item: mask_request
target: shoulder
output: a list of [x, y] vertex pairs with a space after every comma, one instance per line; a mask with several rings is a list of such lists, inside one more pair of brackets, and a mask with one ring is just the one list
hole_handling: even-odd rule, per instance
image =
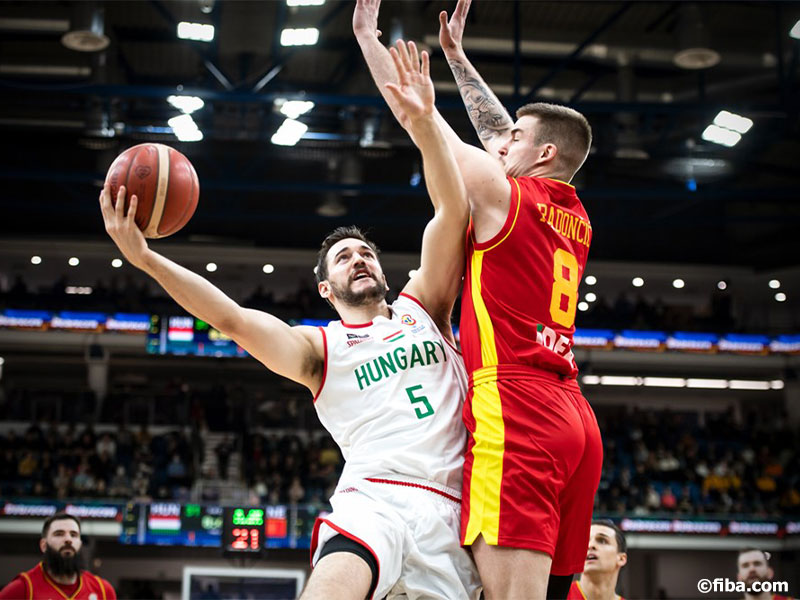
[[97, 589], [101, 594], [99, 600], [116, 600], [116, 593], [113, 587], [109, 581], [88, 571], [83, 572], [84, 581], [88, 581], [92, 587]]
[[0, 590], [0, 600], [16, 600], [32, 598], [32, 594], [29, 588], [29, 577], [28, 573], [21, 573]]

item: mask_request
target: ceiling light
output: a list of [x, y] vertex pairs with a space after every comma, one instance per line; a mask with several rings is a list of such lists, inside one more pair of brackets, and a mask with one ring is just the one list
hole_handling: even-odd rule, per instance
[[273, 273], [275, 269], [273, 265], [271, 264], [266, 264], [262, 267], [262, 271], [266, 274], [270, 274]]
[[577, 307], [581, 312], [585, 312], [589, 309], [589, 305], [586, 301], [583, 301], [579, 302]]
[[685, 284], [684, 280], [679, 278], [676, 278], [672, 283], [673, 287], [677, 289], [681, 289], [684, 288]]
[[721, 110], [714, 119], [713, 123], [718, 126], [724, 128], [743, 134], [747, 132], [752, 126], [754, 122], [750, 119], [727, 111]]
[[741, 136], [738, 132], [723, 128], [713, 124], [711, 124], [703, 131], [702, 136], [704, 140], [719, 144], [727, 147], [731, 147], [737, 144], [741, 140]]
[[69, 257], [68, 264], [71, 266], [78, 266], [80, 262], [78, 258], [76, 257], [71, 257], [70, 259]]
[[687, 381], [687, 388], [708, 389], [725, 389], [729, 386], [727, 380], [721, 379], [688, 378]]
[[215, 30], [213, 25], [187, 22], [179, 22], [177, 28], [177, 38], [198, 41], [209, 42], [214, 39]]
[[408, 273], [408, 277], [411, 278], [412, 278], [418, 273], [417, 269], [411, 269]]
[[123, 263], [122, 259], [116, 258], [111, 261], [111, 266], [114, 268], [118, 268], [122, 267]]
[[275, 104], [279, 106], [280, 112], [291, 119], [296, 119], [301, 115], [306, 113], [313, 109], [315, 105], [313, 101], [276, 99]]
[[316, 28], [304, 28], [298, 29], [286, 28], [281, 33], [280, 42], [282, 46], [293, 46], [314, 45], [318, 42], [319, 34], [319, 30]]
[[795, 24], [790, 31], [789, 36], [795, 39], [800, 39], [800, 20], [798, 20]]
[[179, 141], [192, 142], [203, 140], [203, 135], [195, 122], [189, 114], [184, 114], [172, 118], [168, 120], [168, 124], [172, 129], [174, 134]]
[[776, 289], [780, 288], [781, 284], [780, 280], [775, 279], [771, 279], [768, 284], [770, 288], [775, 289]]
[[301, 139], [308, 129], [307, 125], [299, 121], [287, 118], [271, 138], [271, 143], [278, 145], [293, 146]]
[[324, 4], [326, 0], [286, 0], [286, 4], [290, 7], [305, 6], [320, 6]]
[[30, 260], [33, 265], [37, 265], [41, 264], [42, 260], [40, 256], [32, 256]]
[[587, 302], [591, 302], [590, 303], [595, 301], [597, 297], [595, 296], [597, 295], [592, 292], [588, 292], [590, 293], [585, 294], [584, 298]]
[[217, 270], [217, 266], [215, 263], [211, 262], [210, 262], [205, 267], [208, 272], [214, 272]]
[[595, 375], [586, 375], [582, 377], [582, 383], [589, 385], [596, 385], [600, 383], [600, 377]]
[[173, 95], [167, 96], [167, 102], [179, 110], [186, 114], [190, 114], [204, 107], [204, 101], [199, 97], [195, 96]]
[[735, 390], [766, 390], [770, 388], [770, 382], [766, 381], [742, 380], [729, 380], [729, 388]]
[[644, 377], [643, 382], [646, 387], [670, 387], [674, 388], [679, 387], [686, 387], [686, 380], [682, 378], [668, 377]]
[[784, 388], [784, 381], [780, 380], [774, 380], [770, 381], [770, 388], [773, 389], [779, 390]]
[[632, 284], [633, 286], [638, 288], [643, 286], [644, 282], [643, 278], [639, 277], [635, 277], [634, 279], [633, 277]]
[[590, 286], [591, 286], [595, 285], [597, 281], [596, 277], [592, 275], [589, 275], [584, 278], [585, 283]]
[[636, 386], [641, 385], [641, 381], [639, 377], [617, 376], [600, 376], [600, 384], [603, 385], [632, 386]]
[[725, 290], [727, 287], [727, 283], [723, 280], [722, 280], [717, 283], [718, 290]]
[[777, 292], [774, 297], [776, 301], [780, 302], [784, 302], [787, 298], [786, 294], [782, 292]]

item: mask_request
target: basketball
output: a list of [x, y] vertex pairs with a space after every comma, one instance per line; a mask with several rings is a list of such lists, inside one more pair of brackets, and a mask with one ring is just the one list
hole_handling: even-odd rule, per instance
[[121, 153], [110, 166], [105, 181], [110, 184], [112, 198], [116, 198], [120, 186], [125, 186], [127, 190], [125, 205], [126, 213], [132, 196], [136, 195], [139, 201], [134, 221], [147, 238], [162, 238], [179, 231], [189, 220], [195, 212], [199, 195], [199, 184], [196, 172], [192, 164], [183, 154], [168, 146], [156, 143], [147, 143], [134, 146]]

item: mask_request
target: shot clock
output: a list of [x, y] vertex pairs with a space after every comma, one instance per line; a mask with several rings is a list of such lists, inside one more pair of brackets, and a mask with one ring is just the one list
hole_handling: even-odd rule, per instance
[[222, 545], [224, 553], [247, 554], [260, 554], [264, 541], [265, 527], [265, 512], [264, 508], [240, 507], [225, 507], [223, 513]]

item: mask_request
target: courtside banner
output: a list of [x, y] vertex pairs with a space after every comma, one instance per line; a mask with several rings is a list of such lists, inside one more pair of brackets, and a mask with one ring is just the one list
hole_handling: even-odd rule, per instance
[[0, 518], [6, 519], [13, 518], [25, 518], [44, 519], [58, 512], [66, 512], [81, 519], [111, 521], [122, 521], [123, 503], [88, 502], [74, 501], [40, 501], [23, 499], [21, 500], [0, 500]]

